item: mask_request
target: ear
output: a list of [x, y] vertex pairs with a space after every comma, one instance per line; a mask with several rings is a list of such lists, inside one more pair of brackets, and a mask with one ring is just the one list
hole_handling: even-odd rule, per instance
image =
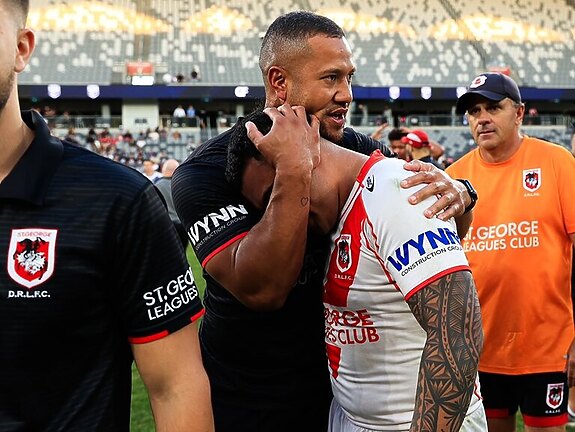
[[18, 73], [22, 72], [28, 63], [31, 56], [34, 50], [35, 46], [35, 35], [33, 31], [29, 29], [25, 28], [19, 30], [18, 41], [15, 64], [15, 72]]
[[287, 75], [286, 70], [278, 66], [271, 66], [268, 71], [267, 76], [270, 87], [275, 94], [277, 99], [278, 99], [283, 103], [287, 100]]
[[517, 107], [516, 118], [516, 123], [519, 125], [521, 125], [523, 121], [525, 112], [525, 104], [523, 103], [522, 102], [518, 108]]

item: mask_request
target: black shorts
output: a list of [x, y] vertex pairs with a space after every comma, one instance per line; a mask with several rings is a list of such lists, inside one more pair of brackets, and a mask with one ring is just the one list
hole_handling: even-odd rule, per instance
[[568, 392], [567, 377], [565, 373], [560, 372], [518, 375], [505, 375], [480, 372], [479, 374], [482, 396], [487, 418], [505, 418], [509, 416], [514, 416], [519, 408], [525, 424], [532, 427], [552, 427], [565, 425], [568, 420], [567, 410]]

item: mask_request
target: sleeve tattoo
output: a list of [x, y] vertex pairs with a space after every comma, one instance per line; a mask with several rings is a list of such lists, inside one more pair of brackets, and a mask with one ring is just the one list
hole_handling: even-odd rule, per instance
[[459, 431], [468, 408], [474, 388], [479, 358], [483, 345], [483, 333], [480, 306], [471, 272], [461, 271], [447, 275], [418, 291], [408, 302], [414, 316], [427, 334], [427, 340], [422, 355], [419, 372], [414, 414], [410, 431]]

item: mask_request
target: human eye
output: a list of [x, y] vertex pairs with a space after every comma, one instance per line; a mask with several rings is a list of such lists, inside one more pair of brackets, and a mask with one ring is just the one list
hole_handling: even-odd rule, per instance
[[487, 110], [490, 112], [496, 112], [500, 110], [501, 110], [501, 105], [498, 103], [494, 104], [490, 104], [487, 106]]
[[468, 109], [468, 114], [472, 116], [475, 116], [479, 112], [479, 108], [476, 106], [475, 106]]

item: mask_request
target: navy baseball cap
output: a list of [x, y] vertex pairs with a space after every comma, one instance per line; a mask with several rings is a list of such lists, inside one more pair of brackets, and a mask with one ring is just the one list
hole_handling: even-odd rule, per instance
[[516, 103], [521, 103], [521, 97], [519, 89], [517, 85], [513, 79], [506, 75], [501, 73], [484, 73], [474, 78], [465, 93], [461, 95], [457, 101], [456, 106], [457, 112], [464, 112], [468, 109], [470, 102], [473, 98], [473, 95], [480, 95], [492, 101], [500, 101], [508, 97]]

